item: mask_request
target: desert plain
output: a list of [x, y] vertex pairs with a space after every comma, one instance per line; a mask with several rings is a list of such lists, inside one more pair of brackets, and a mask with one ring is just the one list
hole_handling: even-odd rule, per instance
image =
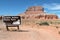
[[[45, 25], [41, 25], [35, 24], [34, 23], [28, 24], [25, 20], [25, 24], [24, 22], [20, 25], [19, 26], [19, 31], [15, 31], [17, 30], [16, 27], [9, 27], [10, 31], [7, 31], [5, 25], [1, 19], [0, 22], [0, 40], [60, 40], [60, 27], [59, 29], [60, 25], [60, 23], [58, 26], [57, 24], [58, 27], [55, 26], [57, 25], [48, 25], [50, 26]], [[23, 25], [23, 23], [24, 23], [24, 24]], [[27, 24], [26, 25], [26, 23], [27, 23]]]

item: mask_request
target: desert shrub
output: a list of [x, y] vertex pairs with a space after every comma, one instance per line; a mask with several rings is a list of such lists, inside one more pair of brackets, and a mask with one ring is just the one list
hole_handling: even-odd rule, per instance
[[49, 23], [47, 22], [42, 22], [37, 24], [41, 25], [49, 25]]
[[60, 35], [60, 30], [59, 33]]
[[60, 27], [56, 26], [57, 29]]
[[1, 31], [1, 27], [0, 29]]
[[53, 22], [50, 22], [50, 24], [53, 24]]

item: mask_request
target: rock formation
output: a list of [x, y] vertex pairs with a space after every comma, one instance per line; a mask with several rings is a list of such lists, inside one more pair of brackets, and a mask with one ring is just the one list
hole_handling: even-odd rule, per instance
[[26, 11], [25, 13], [28, 14], [37, 14], [41, 13], [41, 15], [44, 11], [44, 8], [40, 6], [32, 6], [34, 7], [29, 7]]
[[22, 19], [58, 19], [58, 16], [53, 14], [47, 14], [44, 12], [44, 8], [40, 6], [32, 6], [34, 7], [30, 7], [25, 11], [27, 12], [23, 12], [25, 13], [18, 15], [22, 17]]

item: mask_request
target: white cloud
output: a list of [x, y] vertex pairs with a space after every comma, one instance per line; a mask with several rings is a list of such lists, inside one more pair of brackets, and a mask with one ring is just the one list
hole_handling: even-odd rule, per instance
[[47, 12], [45, 9], [44, 12]]
[[43, 7], [48, 9], [49, 10], [60, 10], [60, 4], [54, 3], [50, 4], [43, 4]]
[[51, 3], [49, 4], [45, 4], [41, 5], [45, 8], [45, 12], [50, 13], [56, 13], [54, 14], [58, 15], [59, 19], [60, 17], [60, 4], [56, 3]]

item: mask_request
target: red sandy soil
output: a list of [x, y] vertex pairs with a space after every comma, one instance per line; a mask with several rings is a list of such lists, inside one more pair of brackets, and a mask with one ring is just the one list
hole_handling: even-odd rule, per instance
[[[5, 25], [3, 25], [3, 24], [0, 20], [0, 40], [60, 40], [60, 34], [58, 33], [60, 29], [55, 28], [57, 27], [49, 26], [45, 26], [33, 25], [34, 24], [30, 25], [20, 25], [20, 31], [7, 31], [5, 27]], [[10, 30], [11, 30], [11, 29], [10, 28]]]
[[60, 34], [59, 36], [58, 31], [55, 27], [47, 26], [43, 26], [31, 25], [20, 25], [20, 31], [11, 31], [1, 30], [0, 33], [0, 40], [60, 40]]

